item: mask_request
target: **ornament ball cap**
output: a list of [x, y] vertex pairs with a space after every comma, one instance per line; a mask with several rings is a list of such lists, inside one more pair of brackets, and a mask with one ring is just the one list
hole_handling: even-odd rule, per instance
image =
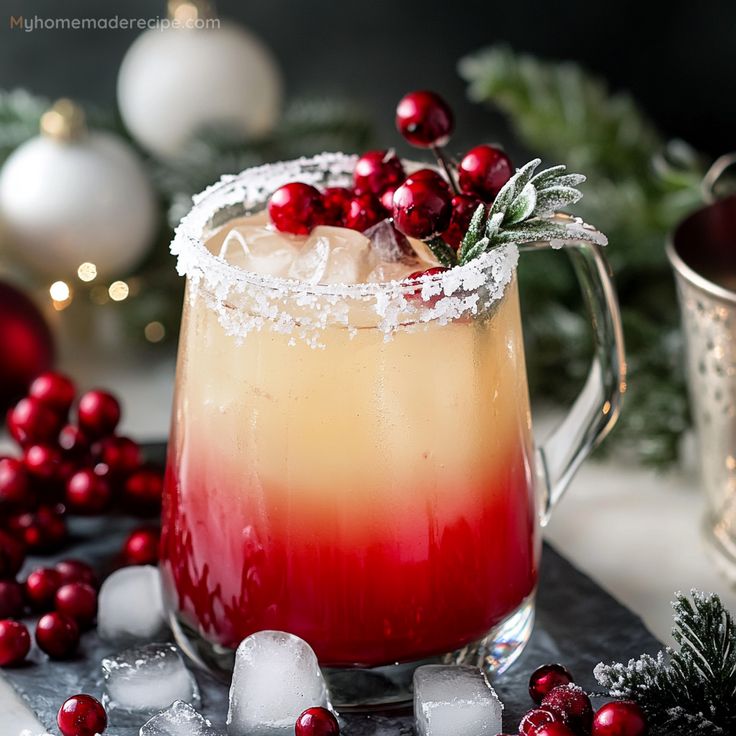
[[40, 125], [41, 134], [46, 137], [61, 142], [68, 142], [83, 137], [87, 130], [84, 112], [81, 107], [68, 98], [62, 98], [55, 102], [53, 106], [41, 116]]
[[212, 2], [205, 0], [168, 0], [167, 7], [168, 18], [179, 22], [194, 21], [201, 19], [208, 19], [216, 17], [215, 10]]

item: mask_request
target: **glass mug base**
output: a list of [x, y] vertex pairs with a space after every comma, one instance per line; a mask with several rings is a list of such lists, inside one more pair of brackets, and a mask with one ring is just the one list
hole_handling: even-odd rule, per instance
[[[414, 670], [423, 664], [462, 664], [478, 666], [490, 677], [502, 673], [519, 657], [530, 638], [533, 629], [535, 610], [535, 593], [531, 593], [519, 606], [484, 637], [452, 652], [416, 661], [370, 668], [327, 668], [323, 670], [335, 709], [345, 712], [364, 712], [400, 709], [412, 702], [412, 682]], [[179, 619], [175, 611], [170, 611], [169, 621], [177, 643], [191, 661], [229, 684], [234, 662], [234, 651], [208, 641]]]

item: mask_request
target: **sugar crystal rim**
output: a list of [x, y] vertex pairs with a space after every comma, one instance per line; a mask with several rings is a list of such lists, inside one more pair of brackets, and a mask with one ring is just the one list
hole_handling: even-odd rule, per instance
[[[177, 270], [180, 275], [204, 280], [211, 286], [218, 284], [241, 289], [248, 286], [272, 289], [287, 294], [302, 293], [323, 296], [358, 299], [375, 297], [388, 292], [413, 292], [416, 288], [416, 282], [398, 281], [345, 284], [312, 284], [291, 278], [259, 274], [241, 268], [212, 253], [206, 246], [205, 231], [215, 215], [230, 206], [244, 204], [246, 210], [263, 207], [271, 193], [282, 184], [295, 180], [330, 186], [350, 185], [357, 156], [339, 153], [324, 153], [319, 155], [252, 167], [236, 175], [224, 175], [219, 181], [193, 197], [194, 206], [177, 227], [170, 248], [172, 254], [177, 256]], [[515, 261], [517, 255], [515, 246], [504, 246], [485, 253], [465, 265], [457, 266], [444, 272], [423, 277], [422, 283], [442, 284], [448, 282], [454, 285], [465, 282], [469, 275], [475, 282], [478, 272], [485, 272], [503, 256]], [[417, 168], [427, 164], [413, 164]]]

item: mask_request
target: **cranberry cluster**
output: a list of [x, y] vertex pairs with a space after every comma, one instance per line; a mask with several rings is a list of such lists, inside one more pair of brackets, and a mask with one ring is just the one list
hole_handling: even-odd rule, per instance
[[268, 204], [269, 217], [279, 231], [295, 234], [308, 234], [316, 225], [333, 225], [364, 231], [386, 218], [392, 218], [395, 227], [406, 236], [424, 240], [440, 237], [455, 250], [459, 248], [472, 216], [479, 204], [490, 204], [513, 173], [511, 161], [505, 153], [496, 147], [484, 144], [474, 147], [454, 166], [441, 149], [449, 140], [454, 128], [453, 114], [447, 103], [438, 94], [428, 91], [417, 91], [405, 95], [396, 108], [396, 126], [405, 139], [413, 146], [432, 149], [445, 175], [426, 167], [407, 176], [399, 157], [391, 150], [378, 150], [365, 153], [356, 161], [352, 188], [329, 187], [320, 192], [316, 187], [300, 182], [288, 182], [273, 193]]
[[[8, 412], [7, 425], [11, 436], [19, 445], [20, 457], [0, 456], [0, 666], [19, 664], [28, 653], [31, 640], [25, 625], [15, 620], [29, 611], [41, 615], [34, 632], [38, 646], [52, 658], [66, 658], [76, 651], [81, 631], [93, 624], [97, 610], [97, 580], [90, 566], [78, 560], [64, 560], [53, 566], [34, 569], [21, 584], [16, 578], [28, 552], [45, 553], [57, 551], [67, 538], [66, 514], [99, 514], [116, 508], [147, 514], [159, 510], [164, 481], [160, 470], [143, 462], [139, 445], [129, 438], [114, 434], [121, 415], [120, 403], [112, 394], [99, 390], [86, 392], [77, 402], [75, 423], [68, 419], [77, 394], [73, 381], [60, 373], [48, 372], [36, 377], [25, 396]], [[144, 526], [129, 534], [120, 553], [124, 564], [156, 564], [158, 557], [158, 530]]]
[[108, 510], [119, 500], [127, 509], [138, 511], [157, 510], [162, 490], [162, 478], [159, 470], [143, 463], [139, 444], [128, 438], [114, 433], [121, 416], [120, 402], [110, 393], [102, 390], [91, 390], [78, 399], [75, 423], [69, 423], [69, 413], [76, 396], [75, 386], [69, 378], [59, 373], [49, 372], [38, 376], [31, 385], [28, 394], [9, 410], [6, 424], [11, 436], [18, 444], [22, 454], [21, 458], [0, 457], [0, 515], [5, 527], [22, 539], [30, 551], [51, 551], [59, 546], [65, 535], [63, 511], [85, 515], [99, 514]]
[[42, 614], [36, 625], [35, 636], [38, 647], [53, 659], [63, 659], [72, 655], [77, 649], [81, 630], [91, 627], [97, 612], [97, 582], [92, 568], [82, 561], [70, 559], [61, 561], [53, 567], [41, 567], [30, 573], [23, 584], [13, 580], [0, 580], [0, 666], [16, 665], [24, 660], [30, 648], [30, 637], [26, 626], [15, 619], [23, 615], [27, 607], [33, 612]]
[[520, 722], [518, 732], [520, 736], [645, 736], [647, 729], [646, 717], [639, 705], [632, 701], [616, 701], [605, 704], [595, 714], [589, 697], [582, 688], [574, 684], [573, 677], [567, 668], [559, 664], [549, 664], [538, 668], [530, 677], [529, 693], [536, 706], [527, 712]]

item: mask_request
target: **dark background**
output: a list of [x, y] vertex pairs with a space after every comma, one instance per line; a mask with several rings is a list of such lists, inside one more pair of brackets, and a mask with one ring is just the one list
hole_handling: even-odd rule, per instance
[[[464, 100], [464, 85], [455, 72], [456, 62], [462, 55], [492, 43], [502, 43], [549, 58], [578, 60], [607, 79], [614, 89], [629, 89], [667, 135], [681, 137], [712, 155], [734, 148], [736, 121], [736, 2], [702, 1], [698, 3], [619, 0], [615, 2], [528, 0], [450, 2], [443, 0], [263, 0], [254, 2], [219, 1], [219, 16], [237, 18], [266, 40], [280, 60], [289, 96], [327, 94], [358, 99], [378, 126], [385, 145], [397, 142], [391, 128], [394, 103], [411, 88], [430, 87], [444, 94], [456, 108], [458, 120], [457, 144], [493, 137], [508, 138], [499, 118]], [[152, 0], [123, 0], [114, 3], [89, 0], [62, 3], [57, 0], [0, 0], [0, 88], [22, 87], [52, 97], [67, 95], [107, 107], [114, 105], [116, 73], [123, 54], [139, 31], [9, 31], [9, 15], [154, 17], [165, 14], [165, 3]]]

